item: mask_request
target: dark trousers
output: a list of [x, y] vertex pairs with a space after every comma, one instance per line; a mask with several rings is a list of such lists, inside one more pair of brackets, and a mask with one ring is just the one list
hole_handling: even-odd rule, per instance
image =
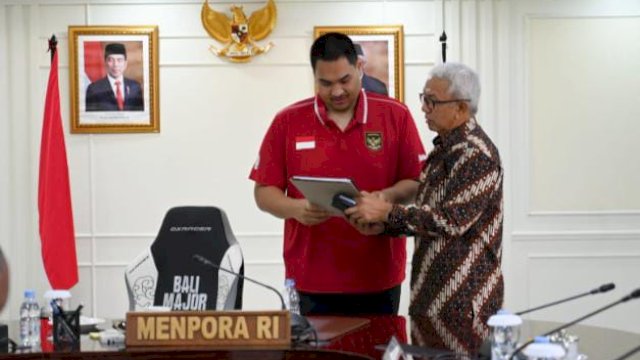
[[314, 293], [300, 292], [300, 309], [302, 315], [346, 315], [344, 316], [357, 315], [390, 314], [397, 315], [399, 307], [401, 288], [399, 285], [390, 289], [384, 291], [373, 293], [349, 294], [334, 294]]

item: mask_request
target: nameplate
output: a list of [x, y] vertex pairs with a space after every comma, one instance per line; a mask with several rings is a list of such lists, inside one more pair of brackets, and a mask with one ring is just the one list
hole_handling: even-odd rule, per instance
[[291, 340], [290, 315], [289, 311], [173, 311], [169, 312], [128, 312], [126, 316], [126, 347], [161, 346], [196, 346], [219, 347], [276, 347], [289, 346]]

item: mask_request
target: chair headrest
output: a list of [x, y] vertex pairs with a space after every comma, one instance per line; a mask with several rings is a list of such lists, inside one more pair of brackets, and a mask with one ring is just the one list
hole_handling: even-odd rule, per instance
[[192, 254], [200, 254], [213, 261], [222, 256], [228, 247], [237, 242], [230, 228], [225, 214], [221, 209], [213, 207], [184, 206], [186, 207], [174, 207], [167, 212], [158, 235], [151, 247], [152, 251], [156, 257], [156, 261], [163, 261], [167, 256], [182, 258], [190, 263]]
[[210, 228], [217, 227], [221, 224], [222, 211], [215, 207], [184, 206], [171, 208], [166, 214], [161, 227], [160, 232], [184, 232], [211, 231]]

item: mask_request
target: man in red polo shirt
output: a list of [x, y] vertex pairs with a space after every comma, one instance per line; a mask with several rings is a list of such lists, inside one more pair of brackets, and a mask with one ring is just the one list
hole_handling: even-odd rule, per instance
[[313, 44], [310, 55], [317, 91], [316, 96], [291, 105], [277, 114], [265, 136], [256, 162], [249, 178], [255, 181], [255, 199], [259, 208], [285, 220], [284, 241], [284, 256], [287, 278], [293, 278], [300, 293], [302, 314], [397, 314], [400, 295], [400, 285], [405, 276], [406, 243], [404, 238], [394, 238], [382, 235], [366, 236], [367, 228], [356, 229], [343, 218], [333, 216], [307, 201], [289, 180], [294, 175], [351, 178], [360, 190], [374, 192], [387, 199], [401, 202], [413, 199], [417, 189], [417, 181], [425, 155], [413, 118], [405, 105], [393, 99], [364, 91], [361, 84], [362, 68], [352, 41], [345, 34], [329, 33], [318, 38]]

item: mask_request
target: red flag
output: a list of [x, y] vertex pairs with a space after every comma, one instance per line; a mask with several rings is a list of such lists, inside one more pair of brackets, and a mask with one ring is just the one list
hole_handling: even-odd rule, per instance
[[60, 107], [60, 103], [58, 79], [58, 56], [53, 44], [54, 52], [50, 71], [45, 104], [40, 154], [38, 205], [39, 211], [39, 229], [41, 241], [44, 267], [51, 287], [55, 289], [69, 289], [78, 282], [78, 273], [68, 170]]
[[85, 73], [91, 82], [94, 82], [106, 76], [106, 70], [104, 64], [102, 44], [98, 41], [84, 41], [84, 69]]

